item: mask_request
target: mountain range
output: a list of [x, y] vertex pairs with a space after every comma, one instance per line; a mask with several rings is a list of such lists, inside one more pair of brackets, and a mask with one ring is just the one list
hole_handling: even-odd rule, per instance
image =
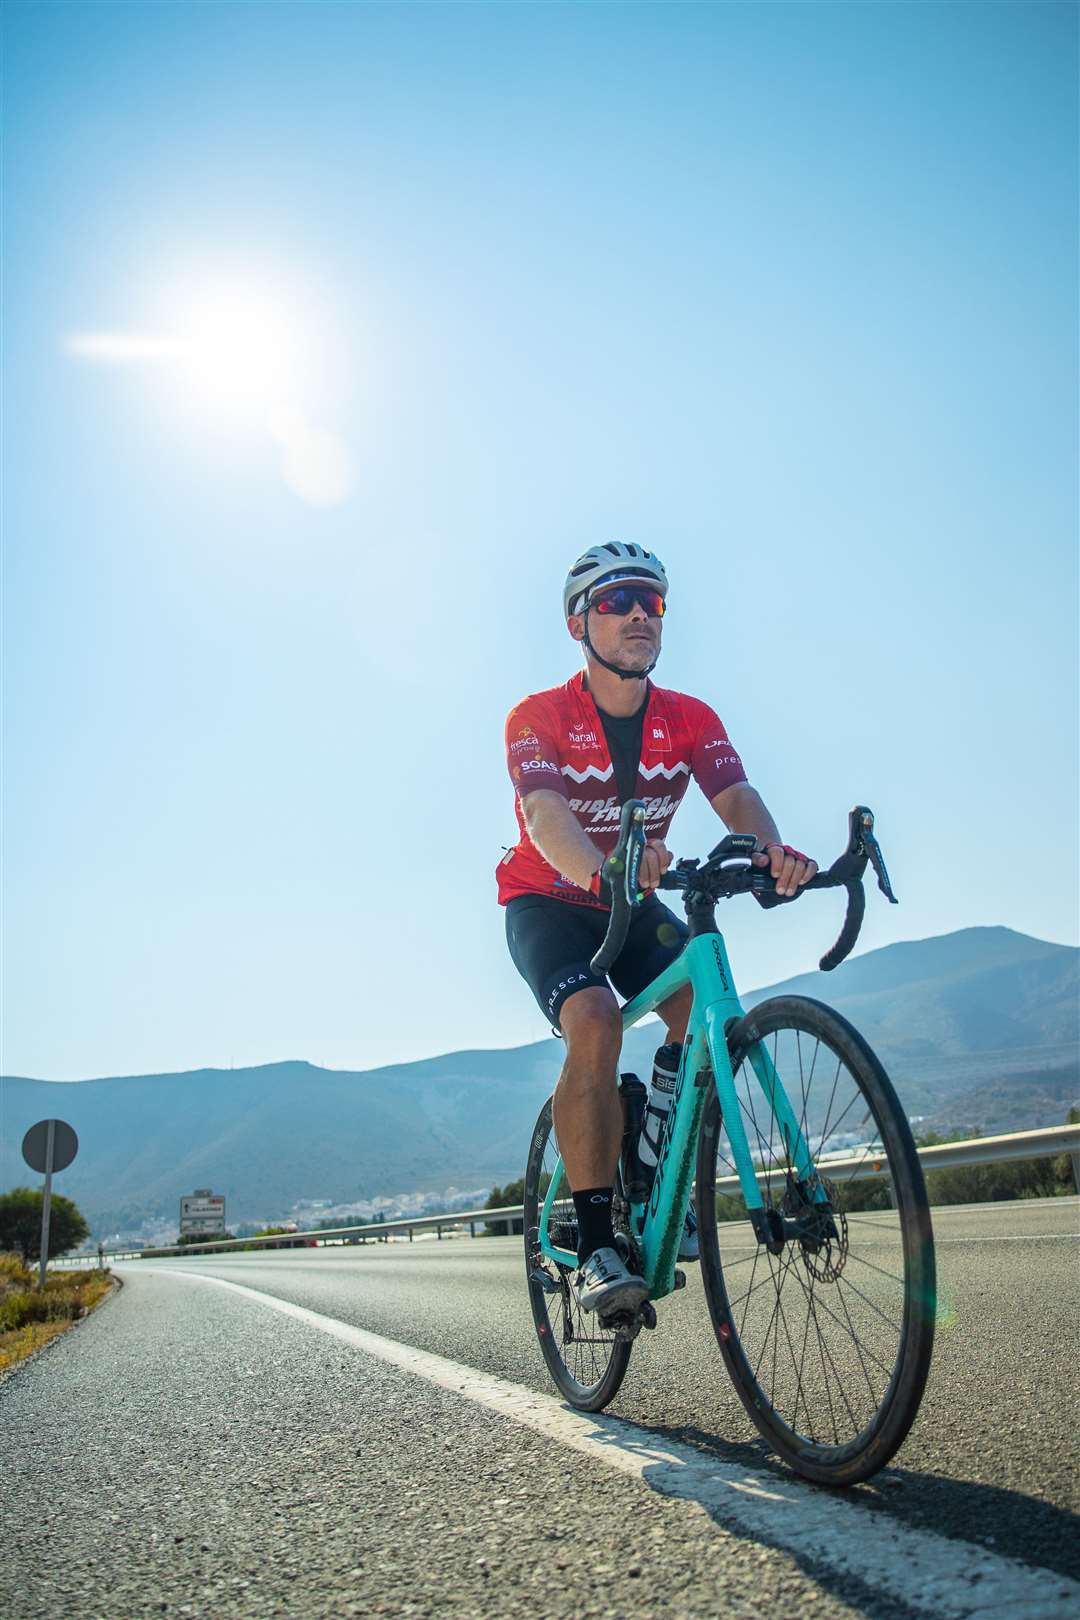
[[[371, 1070], [331, 1071], [297, 1060], [250, 1068], [92, 1079], [64, 1085], [22, 1077], [0, 1077], [0, 1188], [38, 1182], [21, 1160], [21, 1136], [34, 1121], [56, 1114], [72, 1123], [81, 1139], [78, 1158], [56, 1181], [56, 1189], [77, 1202], [97, 1231], [134, 1230], [147, 1221], [174, 1218], [180, 1195], [203, 1186], [227, 1193], [229, 1223], [280, 1216], [302, 1199], [349, 1203], [384, 1195], [486, 1186], [520, 1176], [531, 1123], [559, 1072], [563, 1046], [551, 1036], [520, 1048], [465, 1051]], [[806, 994], [830, 1003], [856, 1024], [882, 1058], [919, 1129], [1000, 1131], [1060, 1123], [1080, 1092], [1078, 1024], [1079, 951], [1000, 928], [970, 928], [949, 935], [891, 945], [846, 962], [830, 975], [814, 972], [743, 996], [748, 1007], [776, 993]], [[647, 1078], [660, 1029], [653, 1022], [629, 1032], [621, 1065]]]

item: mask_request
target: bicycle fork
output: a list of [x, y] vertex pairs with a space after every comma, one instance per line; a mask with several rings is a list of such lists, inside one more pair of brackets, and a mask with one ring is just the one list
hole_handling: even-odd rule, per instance
[[774, 1254], [779, 1254], [788, 1240], [808, 1242], [815, 1248], [830, 1236], [836, 1237], [827, 1190], [817, 1173], [803, 1132], [763, 1040], [754, 1040], [748, 1051], [749, 1062], [770, 1110], [770, 1138], [767, 1145], [753, 1120], [763, 1158], [766, 1148], [772, 1156], [772, 1121], [776, 1123], [786, 1158], [785, 1191], [793, 1203], [808, 1212], [788, 1220], [775, 1205], [764, 1200], [758, 1176], [765, 1180], [766, 1191], [771, 1191], [768, 1167], [755, 1170], [728, 1050], [727, 1028], [720, 1026], [718, 1007], [709, 1007], [705, 1014], [711, 1049], [723, 1057], [716, 1065], [715, 1079], [722, 1120], [727, 1133], [740, 1186], [756, 1238]]

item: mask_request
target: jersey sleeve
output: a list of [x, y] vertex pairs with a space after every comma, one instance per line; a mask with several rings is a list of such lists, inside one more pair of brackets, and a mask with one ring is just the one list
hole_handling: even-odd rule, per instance
[[691, 759], [692, 772], [696, 781], [710, 801], [721, 791], [747, 779], [741, 759], [730, 740], [723, 724], [714, 711], [705, 703], [697, 703], [698, 715]]
[[506, 751], [509, 774], [519, 798], [536, 789], [548, 789], [567, 797], [566, 784], [558, 762], [559, 757], [554, 720], [546, 704], [534, 698], [526, 698], [511, 711], [506, 723]]

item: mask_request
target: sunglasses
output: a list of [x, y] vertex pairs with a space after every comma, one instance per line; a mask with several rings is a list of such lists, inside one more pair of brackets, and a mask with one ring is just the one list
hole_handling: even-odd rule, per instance
[[665, 611], [665, 599], [658, 590], [636, 585], [615, 587], [593, 596], [587, 605], [602, 615], [611, 614], [622, 616], [629, 614], [636, 602], [649, 617], [663, 618]]

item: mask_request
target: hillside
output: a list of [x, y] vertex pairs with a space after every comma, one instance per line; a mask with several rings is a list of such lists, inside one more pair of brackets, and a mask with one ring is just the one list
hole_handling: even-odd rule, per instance
[[[32, 1122], [53, 1113], [68, 1119], [80, 1136], [80, 1155], [57, 1186], [81, 1205], [97, 1229], [131, 1229], [148, 1217], [173, 1217], [181, 1193], [205, 1185], [228, 1193], [230, 1222], [281, 1214], [302, 1198], [347, 1202], [399, 1192], [489, 1185], [521, 1174], [529, 1127], [560, 1069], [561, 1043], [551, 1037], [517, 1049], [465, 1051], [370, 1071], [328, 1071], [298, 1060], [249, 1069], [95, 1079], [63, 1086], [19, 1077], [1, 1079], [0, 1187], [33, 1180], [20, 1157], [21, 1136]], [[799, 993], [827, 1000], [858, 1025], [882, 1056], [911, 1116], [922, 1116], [923, 1128], [1005, 1130], [1060, 1122], [1080, 1091], [1077, 1040], [1078, 951], [995, 927], [889, 946], [850, 961], [830, 975], [815, 972], [746, 996], [748, 1006], [774, 993]], [[630, 1033], [622, 1065], [646, 1075], [659, 1033], [654, 1023]]]

